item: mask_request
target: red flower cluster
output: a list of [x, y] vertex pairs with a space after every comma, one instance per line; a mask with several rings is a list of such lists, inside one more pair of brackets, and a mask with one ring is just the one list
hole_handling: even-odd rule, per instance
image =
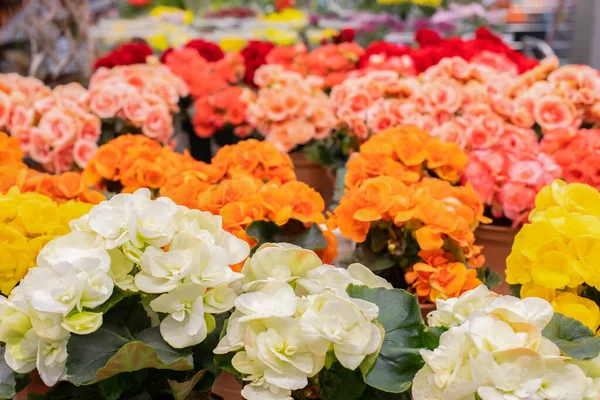
[[128, 42], [120, 45], [111, 52], [105, 56], [97, 59], [94, 64], [94, 70], [101, 68], [99, 67], [112, 68], [118, 66], [137, 64], [142, 64], [146, 62], [146, 58], [154, 53], [152, 49], [145, 41], [135, 40], [137, 41]]
[[[359, 63], [359, 68], [363, 68], [369, 65], [372, 56], [383, 56], [387, 58], [400, 57], [408, 54], [412, 60], [417, 73], [423, 72], [432, 66], [437, 65], [442, 59], [457, 56], [469, 61], [481, 58], [491, 53], [511, 61], [520, 74], [538, 65], [538, 60], [528, 58], [521, 53], [511, 48], [486, 28], [479, 28], [476, 32], [475, 38], [471, 40], [464, 40], [458, 37], [444, 39], [435, 31], [428, 29], [421, 29], [415, 34], [416, 41], [420, 44], [420, 49], [412, 49], [406, 46], [383, 42], [373, 42], [366, 50]], [[489, 62], [495, 62], [496, 58]]]
[[[183, 47], [187, 48], [191, 48], [197, 51], [198, 54], [208, 62], [214, 62], [223, 59], [225, 55], [221, 48], [217, 44], [207, 41], [200, 39], [192, 39]], [[173, 49], [169, 48], [170, 49], [165, 50], [160, 59], [162, 63], [165, 63], [168, 56], [172, 53]]]
[[355, 30], [351, 28], [346, 28], [342, 30], [337, 34], [330, 38], [330, 40], [324, 39], [321, 42], [322, 46], [330, 42], [336, 44], [353, 42], [355, 38]]
[[254, 80], [254, 74], [258, 68], [267, 63], [266, 59], [268, 54], [276, 47], [273, 43], [264, 41], [250, 41], [246, 47], [240, 52], [244, 59], [245, 67], [244, 83], [249, 86], [256, 87]]

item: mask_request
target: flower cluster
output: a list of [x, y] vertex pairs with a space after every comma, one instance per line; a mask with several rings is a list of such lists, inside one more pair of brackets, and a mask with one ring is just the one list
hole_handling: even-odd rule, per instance
[[246, 125], [246, 114], [247, 102], [251, 95], [248, 90], [238, 85], [244, 75], [244, 62], [242, 56], [237, 53], [229, 53], [225, 57], [213, 62], [209, 62], [201, 56], [193, 48], [185, 47], [180, 49], [173, 50], [165, 57], [165, 63], [171, 71], [185, 81], [194, 100], [194, 115], [192, 121], [197, 136], [205, 138], [212, 136], [215, 132], [227, 126], [233, 126], [238, 136], [245, 137], [251, 132], [251, 128]]
[[91, 204], [72, 200], [59, 205], [51, 198], [38, 193], [21, 193], [17, 187], [13, 187], [5, 194], [0, 194], [0, 292], [7, 295], [36, 263], [36, 259], [39, 252], [49, 241], [68, 232], [68, 223], [72, 220], [76, 219], [87, 213], [92, 208]]
[[167, 143], [173, 135], [173, 113], [179, 110], [178, 105], [180, 98], [187, 96], [188, 92], [185, 82], [175, 75], [166, 67], [159, 64], [136, 64], [127, 66], [118, 66], [111, 69], [101, 68], [96, 71], [91, 79], [89, 88], [90, 92], [89, 104], [90, 110], [103, 120], [114, 119], [125, 121], [127, 130], [137, 129], [147, 136], [162, 143]]
[[[373, 275], [367, 268], [359, 264], [353, 264], [346, 270], [328, 265], [323, 265], [317, 255], [310, 251], [293, 246], [268, 244], [261, 247], [243, 266], [242, 294], [235, 300], [235, 310], [229, 319], [226, 332], [214, 351], [217, 355], [235, 352], [232, 361], [233, 367], [241, 374], [246, 384], [241, 394], [247, 400], [276, 400], [289, 399], [293, 390], [303, 389], [324, 367], [327, 353], [331, 351], [344, 368], [355, 370], [367, 356], [377, 351], [383, 335], [374, 322], [379, 312], [378, 306], [367, 301], [350, 298], [346, 292], [346, 287], [351, 284], [365, 285], [375, 287], [392, 288], [386, 281]], [[336, 326], [332, 330], [332, 320]]]
[[304, 45], [284, 46], [278, 47], [269, 52], [267, 56], [267, 62], [270, 64], [276, 64], [284, 66], [289, 70], [295, 71], [300, 73], [304, 76], [314, 75], [323, 78], [324, 82], [324, 87], [332, 87], [344, 81], [350, 72], [356, 70], [358, 61], [365, 51], [357, 44], [352, 42], [346, 42], [337, 44], [327, 44], [309, 52]]
[[507, 399], [512, 398], [554, 400], [564, 399], [583, 400], [597, 399], [598, 394], [598, 379], [587, 376], [588, 371], [598, 367], [596, 360], [580, 361], [565, 357], [554, 343], [542, 336], [542, 332], [554, 317], [551, 305], [539, 298], [518, 299], [514, 297], [497, 295], [488, 291], [483, 285], [457, 299], [439, 300], [435, 311], [428, 316], [430, 326], [450, 328], [440, 336], [439, 346], [434, 350], [420, 350], [426, 365], [416, 374], [413, 382], [412, 395], [415, 400], [470, 399]]
[[6, 130], [10, 132], [26, 125], [30, 125], [32, 117], [30, 117], [32, 105], [38, 99], [50, 95], [51, 89], [46, 86], [38, 79], [31, 77], [24, 77], [14, 73], [8, 74], [0, 74], [0, 130]]
[[98, 59], [94, 62], [94, 70], [101, 68], [113, 68], [117, 66], [120, 66], [136, 64], [144, 64], [149, 56], [153, 56], [153, 50], [148, 44], [142, 41], [131, 41], [133, 42], [124, 43], [118, 46], [108, 54]]
[[520, 292], [522, 297], [534, 296], [543, 298], [551, 302], [557, 312], [578, 320], [595, 332], [600, 324], [600, 310], [594, 301], [585, 297], [585, 287], [600, 289], [600, 275], [597, 268], [599, 262], [600, 236], [600, 193], [590, 186], [578, 183], [568, 184], [562, 181], [556, 181], [551, 185], [546, 187], [540, 191], [536, 199], [536, 207], [530, 216], [530, 223], [525, 225], [515, 238], [512, 251], [507, 260], [506, 279], [508, 283], [521, 286]]
[[122, 135], [112, 140], [100, 147], [84, 171], [83, 175], [87, 184], [101, 190], [130, 193], [140, 188], [159, 189], [167, 184], [170, 176], [176, 175], [176, 171], [187, 169], [199, 164], [204, 164], [196, 161], [188, 154], [180, 154], [175, 152], [169, 147], [164, 147], [159, 143], [143, 135]]
[[[220, 217], [176, 205], [165, 197], [152, 202], [149, 190], [142, 189], [133, 194], [119, 194], [91, 209], [90, 213], [69, 223], [73, 231], [50, 242], [41, 250], [37, 260], [37, 268], [33, 268], [13, 291], [8, 299], [2, 298], [0, 309], [0, 341], [6, 343], [5, 360], [15, 372], [26, 373], [37, 367], [45, 385], [52, 386], [58, 381], [66, 379], [67, 343], [71, 334], [84, 335], [94, 332], [102, 326], [103, 312], [97, 310], [118, 291], [144, 292], [149, 299], [148, 309], [165, 316], [160, 323], [160, 334], [171, 347], [182, 348], [199, 344], [215, 326], [213, 314], [225, 312], [233, 307], [236, 293], [228, 284], [242, 278], [228, 267], [245, 259], [249, 253], [249, 245], [221, 229]], [[37, 219], [40, 213], [35, 211], [26, 214], [27, 218]]]
[[467, 163], [467, 157], [456, 144], [446, 143], [417, 128], [407, 127], [388, 129], [373, 137], [360, 146], [360, 152], [352, 154], [347, 164], [347, 170], [345, 178], [345, 184], [347, 188], [354, 189], [358, 187], [367, 179], [381, 176], [390, 176], [408, 185], [419, 181], [426, 176], [436, 177], [450, 182], [454, 184], [458, 182]]
[[306, 144], [313, 139], [322, 139], [330, 135], [337, 122], [329, 97], [322, 90], [322, 79], [312, 76], [304, 78], [299, 73], [286, 71], [281, 65], [265, 65], [257, 70], [255, 76], [255, 82], [260, 88], [256, 98], [248, 104], [247, 115], [248, 122], [257, 128], [267, 141], [273, 142], [280, 150], [288, 152], [300, 145]]
[[254, 78], [255, 72], [263, 65], [267, 63], [267, 56], [276, 46], [270, 42], [264, 41], [252, 41], [249, 41], [247, 45], [240, 53], [244, 59], [245, 71], [243, 82], [248, 86], [255, 87]]
[[480, 222], [489, 222], [483, 215], [484, 207], [473, 188], [468, 182], [465, 186], [453, 186], [450, 182], [457, 182], [467, 161], [456, 145], [442, 142], [415, 128], [396, 128], [375, 136], [361, 146], [360, 153], [353, 155], [349, 161], [346, 182], [347, 191], [327, 223], [330, 229], [338, 228], [343, 236], [351, 239], [359, 244], [355, 256], [364, 257], [365, 251], [377, 253], [380, 259], [391, 259], [385, 268], [390, 268], [397, 264], [404, 270], [406, 281], [424, 301], [434, 301], [439, 297], [445, 298], [454, 297], [481, 284], [474, 270], [469, 269], [465, 263], [474, 268], [481, 267], [484, 262], [480, 247], [474, 245], [475, 238], [473, 232]]
[[563, 130], [561, 129], [545, 135], [541, 142], [540, 149], [547, 154], [551, 155], [554, 160], [562, 169], [562, 176], [568, 183], [577, 182], [586, 183], [600, 190], [600, 129], [583, 129], [576, 131]]
[[23, 154], [19, 144], [18, 139], [11, 137], [0, 131], [0, 193], [3, 193], [15, 185], [21, 170], [28, 168], [22, 161]]
[[59, 175], [53, 175], [29, 169], [23, 169], [20, 172], [14, 184], [18, 187], [21, 192], [35, 192], [51, 198], [54, 201], [60, 204], [73, 200], [79, 201], [92, 204], [97, 204], [106, 199], [105, 196], [98, 191], [91, 189], [86, 185], [82, 174], [77, 172], [66, 172]]

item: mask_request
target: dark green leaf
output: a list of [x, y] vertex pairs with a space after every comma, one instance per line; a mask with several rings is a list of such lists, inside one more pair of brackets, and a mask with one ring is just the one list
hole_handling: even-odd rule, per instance
[[124, 299], [127, 297], [135, 295], [135, 293], [133, 292], [120, 290], [119, 288], [115, 287], [113, 293], [109, 299], [104, 303], [100, 306], [90, 311], [96, 312], [107, 313], [110, 309], [114, 307]]
[[449, 329], [446, 327], [426, 327], [424, 331], [422, 332], [421, 336], [421, 340], [424, 348], [431, 350], [433, 350], [439, 346], [440, 335]]
[[377, 319], [385, 331], [383, 342], [376, 361], [372, 368], [368, 364], [360, 366], [365, 381], [368, 385], [386, 392], [395, 393], [401, 393], [408, 390], [416, 373], [420, 370], [424, 363], [418, 351], [423, 348], [421, 336], [425, 328], [417, 298], [403, 290], [395, 289], [389, 290], [381, 288], [372, 289], [365, 286], [350, 285], [347, 290], [350, 297], [359, 298], [374, 303], [379, 307], [379, 315]]
[[483, 282], [485, 286], [489, 288], [489, 289], [493, 289], [498, 286], [502, 283], [502, 278], [497, 273], [493, 271], [488, 267], [484, 267], [477, 269], [477, 278]]
[[30, 374], [19, 374], [17, 373], [13, 376], [15, 376], [16, 384], [16, 391], [17, 393], [21, 391], [27, 386], [31, 383], [32, 380]]
[[518, 284], [516, 285], [510, 285], [510, 295], [519, 298], [522, 296], [520, 294], [522, 285]]
[[260, 247], [263, 243], [288, 243], [296, 245], [309, 250], [319, 250], [327, 247], [327, 241], [318, 225], [314, 223], [307, 229], [300, 221], [295, 220], [291, 220], [281, 227], [270, 221], [255, 221], [249, 225], [246, 229], [247, 234], [251, 237], [255, 238], [258, 242], [256, 248]]
[[29, 394], [28, 399], [31, 400], [36, 400], [40, 399], [49, 400], [104, 400], [99, 388], [98, 385], [88, 386], [76, 386], [68, 382], [61, 382], [44, 395], [33, 394]]
[[105, 324], [98, 331], [86, 336], [73, 335], [70, 339], [67, 346], [70, 355], [67, 361], [67, 373], [69, 381], [79, 385], [91, 384], [124, 372], [133, 372], [147, 368], [166, 369], [178, 371], [193, 369], [193, 359], [190, 351], [175, 349], [170, 346], [163, 340], [157, 327], [148, 329], [133, 338], [126, 326], [117, 326]]
[[201, 368], [215, 374], [214, 357], [213, 351], [217, 346], [222, 332], [229, 314], [225, 313], [221, 314], [215, 315], [216, 327], [214, 331], [210, 333], [204, 341], [193, 348], [194, 364], [197, 368]]
[[205, 370], [201, 370], [196, 373], [190, 380], [183, 382], [179, 382], [172, 380], [168, 380], [168, 383], [172, 391], [173, 396], [175, 400], [185, 400], [190, 394], [194, 389], [194, 388], [202, 379], [205, 375], [207, 371]]
[[336, 362], [331, 369], [323, 369], [319, 375], [320, 393], [321, 400], [354, 400], [360, 398], [366, 387], [358, 370], [354, 371], [345, 368]]
[[374, 272], [382, 271], [396, 266], [396, 262], [386, 250], [378, 253], [373, 252], [370, 246], [365, 243], [361, 243], [356, 245], [353, 255], [353, 259], [355, 262], [359, 262]]
[[16, 385], [15, 374], [13, 370], [6, 364], [4, 356], [5, 350], [4, 348], [0, 348], [0, 399], [12, 399], [16, 393]]
[[117, 400], [122, 398], [124, 393], [128, 390], [142, 385], [146, 376], [146, 371], [138, 371], [134, 373], [122, 373], [105, 380], [99, 382], [98, 386], [102, 395], [105, 400]]
[[594, 332], [580, 322], [576, 320], [557, 313], [553, 317], [549, 324], [543, 329], [543, 336], [555, 343], [566, 355], [575, 359], [582, 360], [595, 358], [600, 352], [600, 337], [594, 337]]
[[389, 236], [388, 232], [380, 229], [373, 229], [369, 232], [370, 246], [371, 250], [375, 253], [381, 252], [383, 250], [387, 248]]

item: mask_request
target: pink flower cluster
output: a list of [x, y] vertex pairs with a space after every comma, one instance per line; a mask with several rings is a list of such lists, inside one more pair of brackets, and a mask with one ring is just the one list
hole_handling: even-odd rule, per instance
[[51, 89], [43, 84], [40, 80], [30, 77], [24, 77], [14, 73], [0, 74], [0, 131], [4, 130], [11, 132], [16, 130], [21, 127], [33, 124], [34, 112], [32, 105], [37, 99], [45, 97], [51, 93]]
[[484, 203], [491, 208], [492, 215], [496, 218], [505, 217], [512, 221], [513, 226], [518, 226], [526, 221], [530, 212], [535, 206], [535, 198], [540, 189], [561, 176], [561, 169], [549, 155], [539, 152], [537, 147], [528, 151], [512, 151], [503, 147], [495, 147], [484, 150], [477, 150], [470, 153], [469, 162], [465, 170], [464, 178], [472, 183], [474, 188]]
[[247, 120], [269, 141], [273, 142], [280, 150], [288, 152], [300, 145], [305, 144], [314, 139], [322, 139], [330, 135], [337, 122], [330, 99], [322, 90], [323, 79], [315, 76], [304, 77], [298, 73], [288, 71], [279, 65], [272, 64], [263, 66], [256, 71], [255, 82], [259, 89], [255, 98], [249, 102], [247, 112]]
[[101, 133], [101, 120], [89, 110], [89, 92], [82, 86], [76, 83], [71, 83], [64, 86], [58, 86], [46, 96], [35, 99], [29, 108], [21, 112], [23, 116], [18, 118], [20, 122], [16, 127], [14, 122], [9, 126], [11, 135], [19, 139], [20, 144], [25, 156], [40, 164], [47, 171], [59, 174], [71, 170], [75, 164], [78, 168], [85, 168], [88, 162], [97, 150], [97, 142]]
[[103, 119], [110, 119], [117, 118], [125, 121], [127, 127], [131, 128], [140, 129], [143, 134], [162, 143], [167, 143], [173, 135], [173, 114], [179, 111], [178, 103], [181, 97], [187, 96], [188, 89], [184, 81], [171, 72], [168, 67], [158, 64], [134, 64], [136, 65], [120, 66], [111, 69], [101, 68], [96, 71], [92, 77], [89, 88], [90, 92], [89, 107], [97, 116]]

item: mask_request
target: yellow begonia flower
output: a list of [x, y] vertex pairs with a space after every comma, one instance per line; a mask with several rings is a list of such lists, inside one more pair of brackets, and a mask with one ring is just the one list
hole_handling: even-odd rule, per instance
[[286, 22], [302, 20], [306, 20], [307, 16], [301, 10], [290, 8], [288, 8], [280, 12], [273, 12], [263, 16], [259, 17], [261, 20], [271, 22]]
[[276, 29], [272, 28], [267, 28], [264, 32], [265, 39], [275, 44], [283, 46], [288, 45], [292, 45], [298, 42], [298, 34], [293, 31]]
[[169, 43], [167, 38], [166, 35], [162, 34], [161, 35], [157, 35], [145, 38], [149, 45], [153, 48], [157, 50], [163, 51], [167, 49], [169, 47]]
[[413, 3], [418, 6], [425, 6], [435, 8], [439, 7], [441, 4], [441, 0], [412, 0]]
[[27, 273], [29, 269], [35, 266], [39, 251], [51, 240], [58, 236], [66, 235], [70, 230], [68, 224], [71, 220], [79, 218], [89, 212], [93, 205], [72, 201], [59, 205], [50, 198], [40, 194], [31, 192], [21, 194], [17, 188], [12, 188], [5, 194], [0, 196], [0, 292], [8, 296], [14, 287]]
[[572, 293], [560, 293], [552, 303], [556, 313], [560, 313], [566, 316], [577, 320], [595, 332], [600, 324], [600, 309], [596, 303], [589, 299], [578, 296]]
[[188, 10], [183, 10], [179, 8], [175, 7], [163, 6], [159, 6], [152, 9], [149, 15], [153, 17], [157, 17], [174, 16], [179, 19], [185, 24], [190, 25], [193, 19], [193, 15], [192, 11]]
[[538, 297], [548, 301], [548, 302], [552, 302], [556, 297], [556, 290], [546, 288], [542, 286], [535, 285], [534, 283], [528, 283], [521, 286], [520, 295], [521, 298], [534, 297]]
[[377, 0], [377, 3], [380, 4], [388, 5], [399, 4], [409, 3], [411, 1], [409, 0]]
[[238, 37], [231, 36], [229, 37], [225, 37], [219, 41], [219, 45], [223, 51], [228, 52], [233, 52], [240, 51], [246, 46], [247, 42], [246, 38]]

